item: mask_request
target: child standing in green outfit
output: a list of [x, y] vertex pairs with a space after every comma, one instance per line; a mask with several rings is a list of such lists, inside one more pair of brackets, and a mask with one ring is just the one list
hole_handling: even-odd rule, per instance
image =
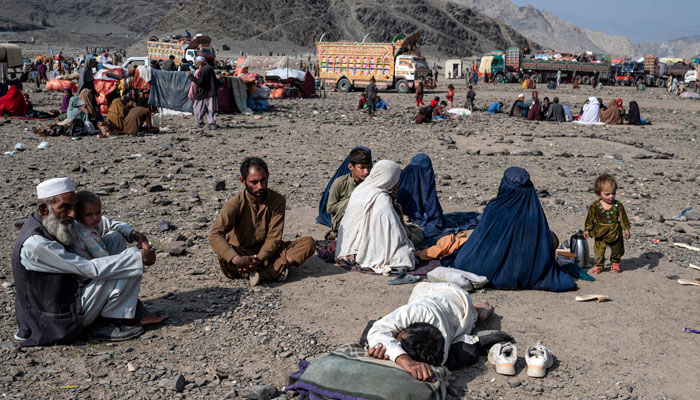
[[610, 259], [612, 263], [611, 270], [615, 272], [620, 272], [620, 261], [624, 253], [624, 239], [630, 239], [630, 224], [623, 205], [615, 199], [617, 188], [616, 178], [608, 174], [602, 174], [595, 180], [594, 191], [600, 198], [590, 206], [585, 223], [584, 238], [594, 237], [595, 266], [592, 271], [595, 275], [602, 272], [605, 262], [605, 252], [608, 246], [612, 249]]

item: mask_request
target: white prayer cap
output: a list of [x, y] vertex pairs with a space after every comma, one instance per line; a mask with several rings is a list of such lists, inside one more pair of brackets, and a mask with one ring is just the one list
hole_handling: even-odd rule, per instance
[[205, 58], [202, 56], [198, 56], [195, 58], [195, 62], [205, 62]]
[[520, 98], [520, 97], [524, 98], [524, 94], [521, 94], [517, 97]]
[[44, 199], [53, 197], [62, 194], [71, 192], [75, 192], [75, 187], [72, 181], [68, 178], [53, 178], [40, 183], [36, 188], [37, 190], [37, 197], [40, 199]]

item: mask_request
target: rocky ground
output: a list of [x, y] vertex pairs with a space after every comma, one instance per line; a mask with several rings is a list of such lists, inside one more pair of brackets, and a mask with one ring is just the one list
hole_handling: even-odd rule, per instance
[[[299, 359], [308, 358], [358, 338], [368, 319], [376, 319], [406, 302], [412, 286], [388, 286], [386, 277], [346, 272], [313, 256], [301, 269], [292, 270], [288, 282], [251, 288], [244, 282], [224, 279], [205, 236], [222, 203], [240, 189], [237, 170], [246, 155], [264, 156], [271, 170], [270, 186], [287, 197], [286, 239], [309, 234], [321, 240], [326, 228], [315, 223], [319, 197], [333, 171], [354, 145], [370, 146], [376, 159], [393, 159], [404, 166], [417, 151], [427, 153], [433, 160], [441, 202], [446, 211], [477, 210], [496, 194], [503, 171], [513, 164], [528, 169], [538, 190], [551, 227], [564, 239], [583, 227], [588, 205], [595, 200], [591, 185], [599, 172], [612, 172], [619, 180], [618, 199], [624, 204], [632, 222], [632, 232], [619, 276], [606, 270], [595, 282], [580, 282], [578, 293], [487, 290], [472, 294], [475, 299], [486, 299], [497, 308], [494, 317], [481, 327], [505, 330], [516, 338], [520, 356], [515, 378], [498, 375], [483, 357], [478, 363], [455, 373], [449, 389], [450, 398], [483, 399], [571, 398], [576, 399], [692, 399], [698, 395], [697, 371], [700, 367], [697, 336], [682, 332], [683, 327], [700, 329], [698, 306], [700, 288], [676, 284], [677, 277], [691, 279], [700, 277], [688, 264], [699, 264], [700, 253], [673, 246], [673, 241], [699, 246], [700, 220], [699, 103], [670, 97], [662, 89], [607, 88], [594, 92], [589, 88], [540, 91], [540, 97], [557, 95], [576, 110], [589, 95], [639, 101], [643, 116], [655, 125], [598, 127], [531, 122], [477, 112], [468, 118], [418, 126], [411, 124], [416, 110], [412, 95], [381, 93], [392, 107], [372, 120], [354, 110], [359, 94], [329, 93], [326, 99], [272, 101], [276, 110], [254, 116], [220, 115], [218, 131], [195, 130], [192, 118], [168, 117], [161, 135], [99, 138], [40, 138], [31, 131], [42, 123], [13, 120], [0, 124], [0, 149], [5, 152], [22, 142], [26, 150], [1, 157], [0, 222], [7, 227], [0, 232], [0, 284], [0, 395], [7, 398], [268, 398], [267, 384], [280, 391], [273, 395], [284, 399], [285, 378]], [[114, 344], [80, 342], [70, 346], [20, 349], [14, 341], [14, 293], [10, 256], [18, 225], [35, 208], [35, 185], [46, 178], [69, 175], [80, 187], [103, 195], [104, 213], [146, 233], [159, 251], [157, 263], [145, 272], [141, 295], [150, 308], [170, 316], [165, 324], [132, 341]], [[557, 357], [545, 379], [527, 378], [523, 353], [539, 340]], [[478, 108], [499, 100], [509, 106], [521, 90], [515, 85], [483, 86], [476, 86]], [[36, 109], [49, 111], [61, 104], [57, 94], [31, 93]], [[607, 294], [612, 301], [604, 303], [576, 303], [575, 294]], [[456, 82], [458, 104], [465, 96], [464, 82]], [[690, 206], [685, 222], [671, 218]], [[427, 96], [444, 95], [446, 82]], [[36, 149], [41, 141], [49, 142], [47, 150]]]

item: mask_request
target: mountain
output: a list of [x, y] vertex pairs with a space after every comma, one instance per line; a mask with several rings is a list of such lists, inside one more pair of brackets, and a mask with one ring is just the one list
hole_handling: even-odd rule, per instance
[[395, 0], [388, 2], [379, 2], [372, 0], [260, 0], [253, 2], [235, 2], [220, 0], [210, 0], [206, 2], [182, 2], [173, 7], [152, 33], [158, 35], [177, 33], [192, 27], [219, 40], [223, 38], [241, 43], [287, 43], [306, 48], [313, 48], [320, 37], [325, 33], [328, 40], [362, 40], [367, 34], [370, 41], [389, 41], [398, 33], [410, 34], [420, 31], [423, 52], [463, 57], [512, 46], [538, 48], [537, 44], [527, 39], [503, 23], [463, 6], [443, 0]]
[[31, 37], [35, 38], [38, 44], [49, 44], [55, 46], [76, 46], [80, 48], [87, 45], [129, 45], [140, 36], [146, 35], [162, 18], [177, 0], [132, 0], [125, 2], [114, 2], [110, 1], [92, 2], [81, 0], [60, 0], [55, 2], [39, 0], [0, 0], [0, 31], [2, 40], [13, 40], [26, 41]]
[[509, 0], [450, 0], [456, 4], [469, 7], [505, 23], [529, 39], [534, 41], [546, 48], [567, 52], [576, 52], [589, 51], [631, 56], [636, 54], [638, 49], [630, 40], [624, 37], [608, 35], [600, 32], [585, 29], [564, 20], [546, 11], [537, 9], [530, 5], [518, 7]]

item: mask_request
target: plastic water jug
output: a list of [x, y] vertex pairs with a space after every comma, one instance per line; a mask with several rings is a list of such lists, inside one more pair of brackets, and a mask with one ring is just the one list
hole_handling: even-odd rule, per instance
[[574, 263], [578, 265], [583, 268], [589, 268], [589, 261], [590, 257], [588, 243], [583, 234], [583, 231], [579, 231], [571, 237], [570, 240], [570, 251], [576, 255]]

